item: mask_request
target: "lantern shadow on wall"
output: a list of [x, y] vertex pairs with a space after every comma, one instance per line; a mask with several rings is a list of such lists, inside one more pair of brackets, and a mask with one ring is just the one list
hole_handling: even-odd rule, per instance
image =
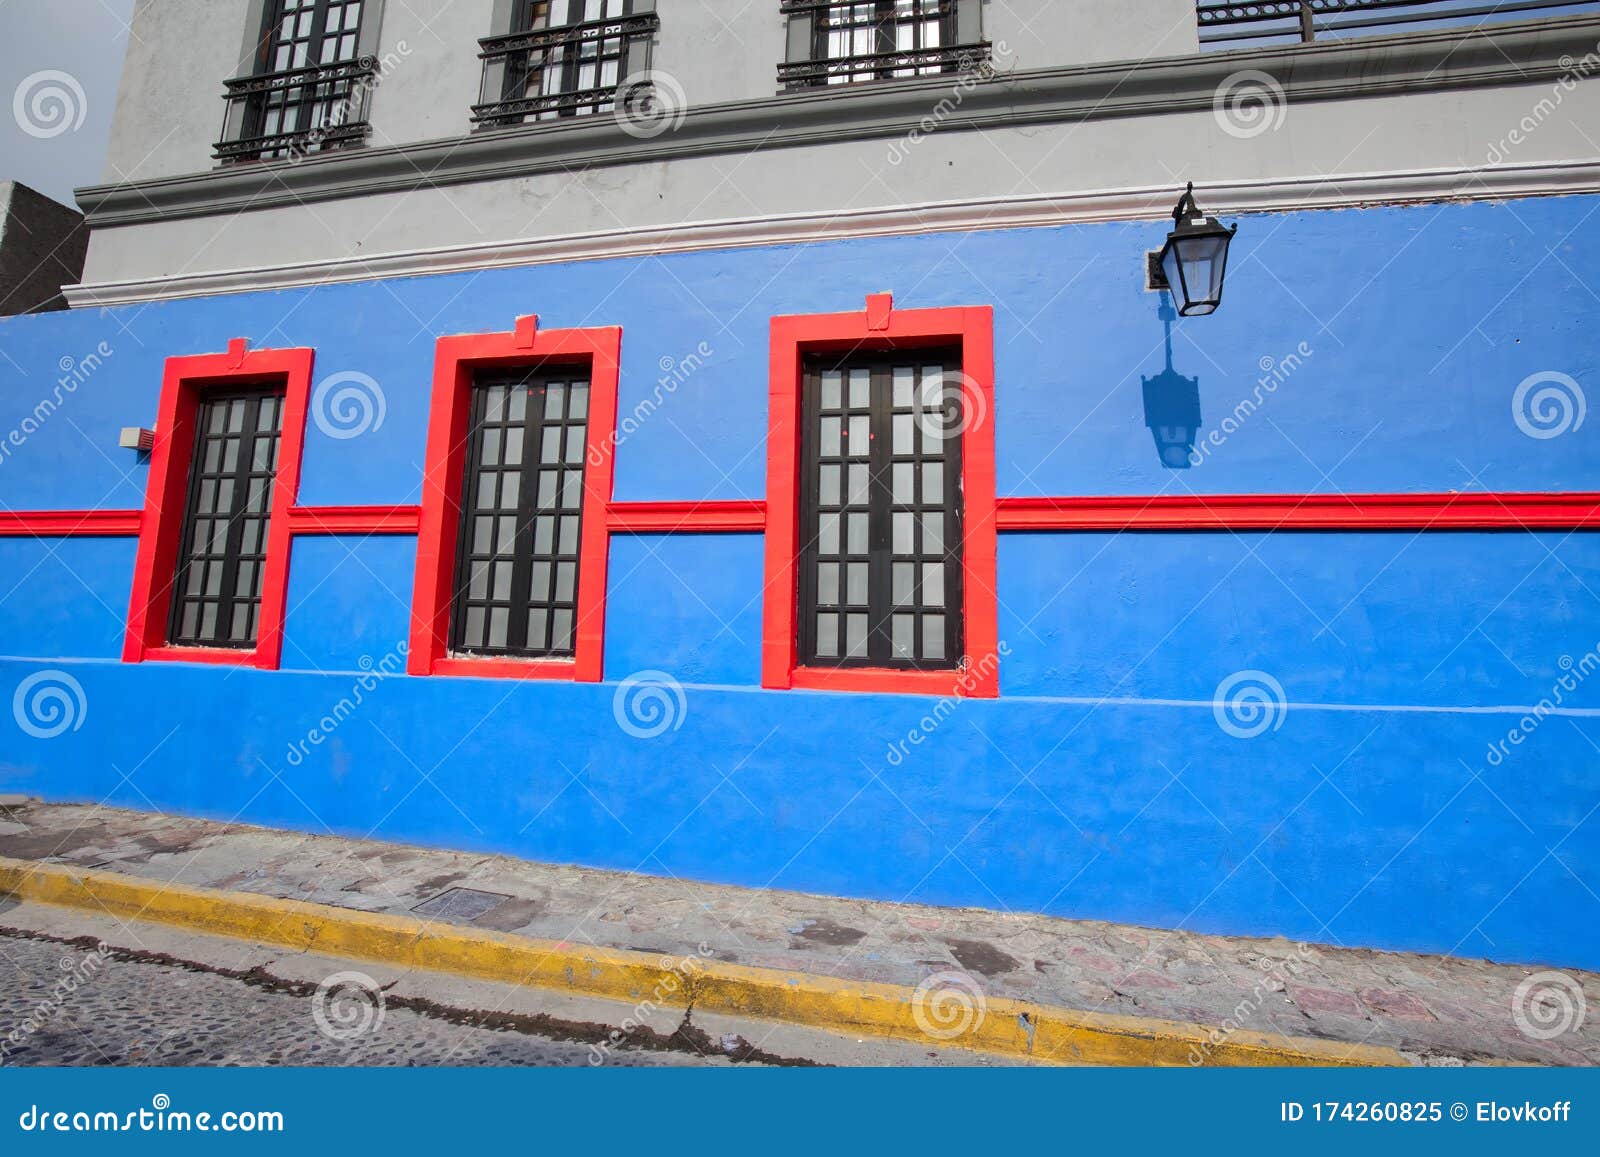
[[1185, 377], [1174, 369], [1172, 351], [1172, 324], [1176, 314], [1166, 291], [1161, 291], [1158, 315], [1164, 326], [1165, 369], [1151, 377], [1142, 377], [1145, 424], [1151, 431], [1162, 466], [1171, 469], [1186, 469], [1190, 467], [1196, 437], [1201, 424], [1198, 378]]

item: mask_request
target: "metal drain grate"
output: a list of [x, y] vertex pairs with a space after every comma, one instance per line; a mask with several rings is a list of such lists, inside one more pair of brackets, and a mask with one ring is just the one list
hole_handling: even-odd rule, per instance
[[414, 907], [413, 912], [437, 919], [463, 921], [474, 921], [509, 899], [509, 896], [481, 891], [469, 888], [454, 887]]

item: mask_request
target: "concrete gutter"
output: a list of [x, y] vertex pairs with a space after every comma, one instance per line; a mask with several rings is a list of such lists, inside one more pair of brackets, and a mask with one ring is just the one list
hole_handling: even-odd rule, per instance
[[259, 895], [164, 883], [105, 872], [0, 857], [0, 895], [301, 950], [624, 1001], [681, 1007], [792, 1023], [836, 1032], [873, 1035], [1055, 1063], [1124, 1066], [1402, 1066], [1411, 1063], [1395, 1049], [1249, 1031], [1224, 1032], [1210, 1025], [1080, 1011], [945, 989], [939, 991], [730, 964], [705, 957], [682, 958], [523, 937]]

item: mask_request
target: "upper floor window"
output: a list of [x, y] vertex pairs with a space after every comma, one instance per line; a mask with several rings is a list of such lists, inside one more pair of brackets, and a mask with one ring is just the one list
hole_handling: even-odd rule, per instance
[[649, 70], [651, 42], [660, 25], [654, 0], [515, 0], [510, 31], [480, 40], [484, 70], [479, 103], [473, 107], [473, 120], [478, 124], [496, 126], [606, 112], [614, 107], [622, 81]]
[[369, 131], [367, 107], [378, 69], [371, 56], [362, 57], [364, 16], [370, 23], [374, 0], [265, 0], [263, 31], [259, 42], [256, 73], [226, 81], [227, 109], [222, 139], [216, 147], [216, 157], [226, 161], [277, 159], [363, 142]]
[[1351, 36], [1423, 33], [1441, 25], [1455, 28], [1483, 26], [1503, 22], [1600, 12], [1600, 4], [1592, 0], [1522, 0], [1494, 3], [1465, 0], [1272, 0], [1268, 2], [1240, 3], [1229, 0], [1196, 0], [1200, 47], [1230, 49], [1342, 40]]
[[988, 49], [981, 39], [979, 0], [781, 0], [782, 10], [789, 20], [787, 61], [779, 68], [779, 80], [791, 89], [956, 72], [963, 60]]

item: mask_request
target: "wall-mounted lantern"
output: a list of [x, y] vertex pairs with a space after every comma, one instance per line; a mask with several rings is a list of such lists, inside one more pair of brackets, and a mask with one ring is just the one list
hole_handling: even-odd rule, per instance
[[1195, 202], [1190, 182], [1173, 213], [1175, 226], [1151, 268], [1151, 288], [1170, 288], [1180, 316], [1201, 316], [1212, 313], [1220, 305], [1229, 246], [1238, 226], [1224, 227], [1216, 218], [1206, 216]]

